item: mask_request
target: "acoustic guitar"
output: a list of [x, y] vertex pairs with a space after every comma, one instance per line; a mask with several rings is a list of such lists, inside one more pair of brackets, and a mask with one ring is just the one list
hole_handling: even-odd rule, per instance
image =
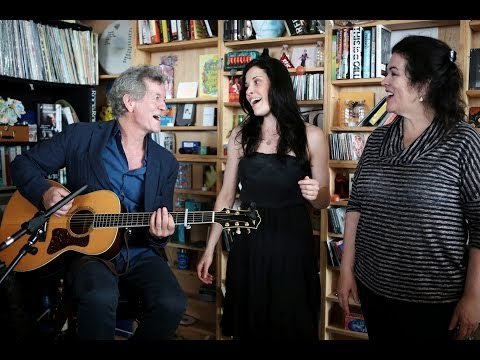
[[[32, 245], [39, 250], [34, 254], [26, 253], [15, 266], [14, 271], [23, 272], [38, 269], [52, 262], [63, 254], [75, 252], [87, 255], [93, 255], [108, 259], [114, 258], [120, 250], [123, 238], [119, 233], [119, 228], [148, 227], [152, 212], [123, 213], [120, 200], [114, 192], [107, 190], [99, 190], [84, 195], [80, 195], [74, 198], [72, 207], [67, 215], [60, 217], [53, 215], [43, 225], [43, 235]], [[221, 225], [225, 230], [240, 233], [242, 229], [257, 229], [261, 221], [258, 210], [244, 210], [224, 209], [220, 211], [198, 211], [170, 212], [176, 225], [187, 225], [217, 223]], [[23, 224], [31, 219], [38, 213], [38, 209], [20, 194], [17, 189], [10, 199], [7, 205], [2, 219], [0, 231], [0, 244], [11, 235], [20, 229]], [[25, 234], [0, 252], [0, 260], [9, 266], [28, 241], [30, 234]], [[53, 185], [63, 187], [60, 183], [49, 180]]]

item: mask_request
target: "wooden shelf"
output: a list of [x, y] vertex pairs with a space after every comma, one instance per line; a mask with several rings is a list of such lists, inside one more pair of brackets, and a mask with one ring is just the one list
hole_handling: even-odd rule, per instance
[[381, 80], [382, 82], [383, 78], [367, 78], [363, 79], [348, 79], [336, 80], [332, 80], [332, 85], [340, 87], [362, 86], [371, 85], [377, 85], [375, 86], [381, 85]]
[[[456, 25], [460, 25], [460, 20], [373, 20], [358, 25], [364, 27], [379, 25], [377, 24], [383, 25], [394, 31], [397, 30], [402, 30], [417, 29], [435, 27], [439, 27]], [[334, 29], [341, 27], [339, 26], [335, 26]], [[350, 25], [345, 27], [351, 27]]]
[[348, 199], [343, 199], [345, 200], [332, 201], [330, 202], [330, 206], [347, 206], [348, 202]]
[[[325, 67], [316, 67], [306, 68], [306, 73], [324, 73], [324, 99], [312, 101], [298, 101], [299, 106], [324, 108], [324, 127], [326, 135], [340, 132], [353, 133], [374, 131], [377, 127], [349, 127], [337, 125], [343, 123], [335, 112], [339, 93], [343, 91], [372, 91], [379, 96], [383, 93], [381, 83], [384, 78], [353, 79], [331, 80], [332, 29], [331, 22], [325, 21], [325, 34], [320, 34], [224, 42], [222, 36], [222, 21], [219, 20], [219, 37], [197, 40], [179, 41], [150, 45], [133, 45], [133, 58], [135, 63], [158, 63], [158, 58], [162, 55], [177, 53], [188, 66], [176, 68], [176, 80], [189, 82], [193, 72], [197, 78], [198, 56], [205, 53], [217, 53], [221, 59], [227, 51], [246, 50], [259, 50], [267, 47], [271, 49], [271, 53], [277, 55], [284, 44], [291, 46], [314, 45], [320, 40], [324, 41]], [[219, 71], [219, 88], [218, 97], [210, 98], [168, 99], [166, 103], [183, 103], [210, 104], [218, 108], [217, 122], [218, 126], [209, 127], [197, 126], [171, 127], [162, 127], [162, 131], [173, 131], [178, 138], [190, 138], [194, 139], [206, 137], [211, 149], [216, 147], [217, 155], [174, 154], [179, 162], [206, 164], [215, 164], [220, 175], [227, 158], [224, 154], [223, 143], [231, 127], [232, 115], [244, 112], [238, 102], [228, 103], [228, 81], [231, 76], [242, 75], [242, 71], [224, 71], [223, 66]], [[480, 41], [480, 35], [474, 33], [480, 31], [480, 20], [377, 20], [365, 22], [359, 25], [365, 27], [381, 24], [394, 31], [439, 27], [439, 38], [448, 38], [450, 42], [471, 37], [476, 39], [473, 43], [461, 44], [454, 48], [459, 54], [459, 59], [468, 59], [468, 49]], [[194, 294], [189, 295], [189, 311], [205, 311], [207, 315], [201, 317], [209, 321], [187, 326], [179, 326], [179, 335], [189, 339], [220, 339], [219, 322], [222, 308], [218, 298], [216, 304], [206, 303], [196, 299]], [[344, 330], [341, 323], [330, 323], [327, 309], [333, 306], [338, 307], [338, 300], [331, 293], [333, 289], [327, 288], [322, 299], [321, 332], [329, 339], [369, 339], [366, 334]], [[322, 210], [320, 231], [312, 230], [320, 239], [322, 275], [321, 283], [334, 287], [333, 283], [339, 274], [339, 267], [328, 266], [326, 248], [322, 243], [330, 238], [339, 239], [343, 238], [343, 234], [329, 233], [327, 227], [327, 210]], [[356, 169], [359, 161], [347, 160], [329, 160], [329, 167], [332, 172], [351, 172]], [[221, 288], [224, 284], [223, 273], [228, 253], [219, 246], [218, 259], [215, 259], [219, 278], [217, 296], [221, 296]], [[199, 281], [195, 271], [172, 268], [177, 277], [193, 286], [197, 286]], [[205, 191], [197, 189], [175, 189], [175, 194], [183, 194], [187, 196], [208, 197], [213, 198], [217, 196], [217, 191]], [[467, 105], [476, 106], [480, 98], [480, 90], [466, 90]], [[185, 248], [194, 251], [204, 250], [185, 244], [168, 243], [169, 251], [176, 252], [176, 248]], [[113, 74], [103, 74], [98, 77], [104, 88], [107, 81], [114, 79], [119, 75]], [[330, 202], [331, 207], [348, 205], [348, 199]], [[218, 175], [216, 189], [220, 189], [222, 177]], [[288, 69], [290, 74], [295, 74], [297, 69]], [[216, 140], [211, 140], [217, 132]], [[184, 59], [185, 54], [189, 59]]]
[[212, 196], [216, 196], [218, 192], [214, 191], [206, 191], [199, 189], [185, 189], [175, 188], [175, 193], [178, 194], [188, 194], [193, 195]]
[[343, 238], [343, 234], [333, 233], [334, 232], [329, 232], [328, 235], [329, 238]]
[[[324, 102], [323, 98], [319, 100], [298, 100], [297, 103], [301, 106], [309, 106], [322, 105]], [[236, 102], [225, 102], [223, 103], [225, 107], [234, 108], [241, 108], [240, 103]]]
[[198, 104], [203, 103], [217, 103], [217, 98], [215, 97], [198, 97], [194, 98], [179, 98], [167, 99], [164, 101], [168, 104], [169, 103], [194, 103]]
[[467, 90], [466, 93], [468, 97], [473, 98], [480, 98], [480, 90]]
[[183, 244], [174, 242], [168, 242], [167, 245], [169, 247], [181, 249], [185, 249], [194, 251], [198, 251], [203, 252], [205, 249], [205, 247], [198, 247], [187, 244]]
[[[336, 293], [331, 293], [326, 296], [326, 300], [330, 302], [337, 303], [339, 303], [338, 297], [337, 297]], [[351, 296], [349, 299], [349, 305], [354, 306], [358, 306], [358, 307], [362, 306], [360, 304], [355, 302]], [[337, 268], [338, 270], [338, 267]]]
[[110, 80], [115, 79], [120, 75], [118, 74], [101, 74], [100, 73], [99, 78], [100, 81], [105, 80]]
[[470, 23], [470, 27], [472, 31], [476, 31], [476, 32], [480, 31], [480, 20], [471, 20]]
[[372, 132], [373, 130], [377, 128], [377, 126], [367, 126], [357, 127], [337, 126], [333, 126], [329, 129], [333, 132]]
[[199, 126], [193, 125], [195, 126], [161, 126], [161, 130], [164, 131], [217, 131], [217, 126]]
[[165, 43], [146, 45], [138, 45], [137, 50], [154, 53], [158, 52], [175, 50], [176, 51], [191, 49], [199, 49], [213, 47], [218, 47], [218, 40], [217, 36], [212, 38], [192, 40], [176, 41]]
[[368, 340], [368, 334], [359, 332], [355, 332], [337, 327], [336, 326], [328, 325], [325, 330], [330, 333], [337, 334], [351, 338], [353, 338], [363, 340]]
[[197, 163], [195, 162], [204, 163], [214, 163], [218, 160], [216, 155], [204, 155], [184, 154], [175, 154], [176, 159], [180, 162], [188, 162]]
[[357, 167], [358, 161], [354, 160], [329, 160], [329, 166], [333, 168], [351, 168], [353, 169]]
[[269, 47], [280, 46], [284, 44], [291, 45], [313, 44], [317, 41], [325, 38], [325, 34], [313, 34], [311, 35], [304, 35], [284, 37], [260, 39], [237, 41], [229, 41], [224, 43], [224, 46], [233, 49], [249, 49], [254, 48]]
[[0, 189], [0, 193], [10, 193], [10, 192], [12, 193], [17, 190], [16, 187], [17, 186], [1, 186]]
[[[308, 67], [306, 68], [305, 69], [306, 73], [313, 73], [320, 72], [324, 72], [324, 67]], [[241, 76], [243, 73], [243, 71], [224, 71], [223, 74], [225, 76]], [[287, 69], [289, 73], [295, 74], [296, 72], [296, 68], [291, 68]]]
[[238, 102], [223, 102], [223, 106], [225, 107], [236, 108], [241, 108], [240, 103]]
[[323, 99], [319, 99], [321, 100], [299, 100], [297, 101], [298, 105], [303, 106], [311, 106], [320, 105], [324, 103]]

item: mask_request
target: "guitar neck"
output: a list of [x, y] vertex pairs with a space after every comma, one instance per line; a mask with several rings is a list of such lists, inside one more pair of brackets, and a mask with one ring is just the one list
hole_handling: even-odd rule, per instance
[[[136, 212], [138, 213], [100, 214], [94, 214], [93, 228], [132, 227], [144, 227], [149, 226], [150, 217], [154, 212]], [[190, 212], [186, 212], [170, 212], [176, 225], [186, 224], [206, 224], [213, 223], [215, 218], [215, 211], [194, 211]]]

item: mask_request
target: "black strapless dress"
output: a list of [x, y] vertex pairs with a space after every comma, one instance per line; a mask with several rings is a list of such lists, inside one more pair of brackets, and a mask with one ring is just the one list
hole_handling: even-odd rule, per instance
[[320, 285], [318, 271], [318, 265], [311, 223], [307, 207], [306, 200], [302, 197], [298, 181], [309, 174], [309, 167], [302, 167], [299, 160], [292, 156], [287, 156], [284, 162], [277, 154], [256, 153], [252, 156], [243, 158], [239, 164], [239, 177], [242, 187], [240, 198], [242, 202], [242, 208], [254, 201], [261, 217], [260, 227], [249, 234], [244, 230], [241, 235], [235, 235], [228, 259], [226, 278], [226, 291], [222, 321], [223, 334], [232, 336], [236, 339], [305, 339], [318, 340], [320, 297]]

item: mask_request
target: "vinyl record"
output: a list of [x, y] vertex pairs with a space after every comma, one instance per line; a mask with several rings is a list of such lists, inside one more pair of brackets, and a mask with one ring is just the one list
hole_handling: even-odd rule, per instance
[[118, 20], [111, 23], [103, 32], [100, 37], [98, 50], [99, 64], [107, 74], [118, 74], [124, 71], [130, 67], [132, 63], [132, 20]]

